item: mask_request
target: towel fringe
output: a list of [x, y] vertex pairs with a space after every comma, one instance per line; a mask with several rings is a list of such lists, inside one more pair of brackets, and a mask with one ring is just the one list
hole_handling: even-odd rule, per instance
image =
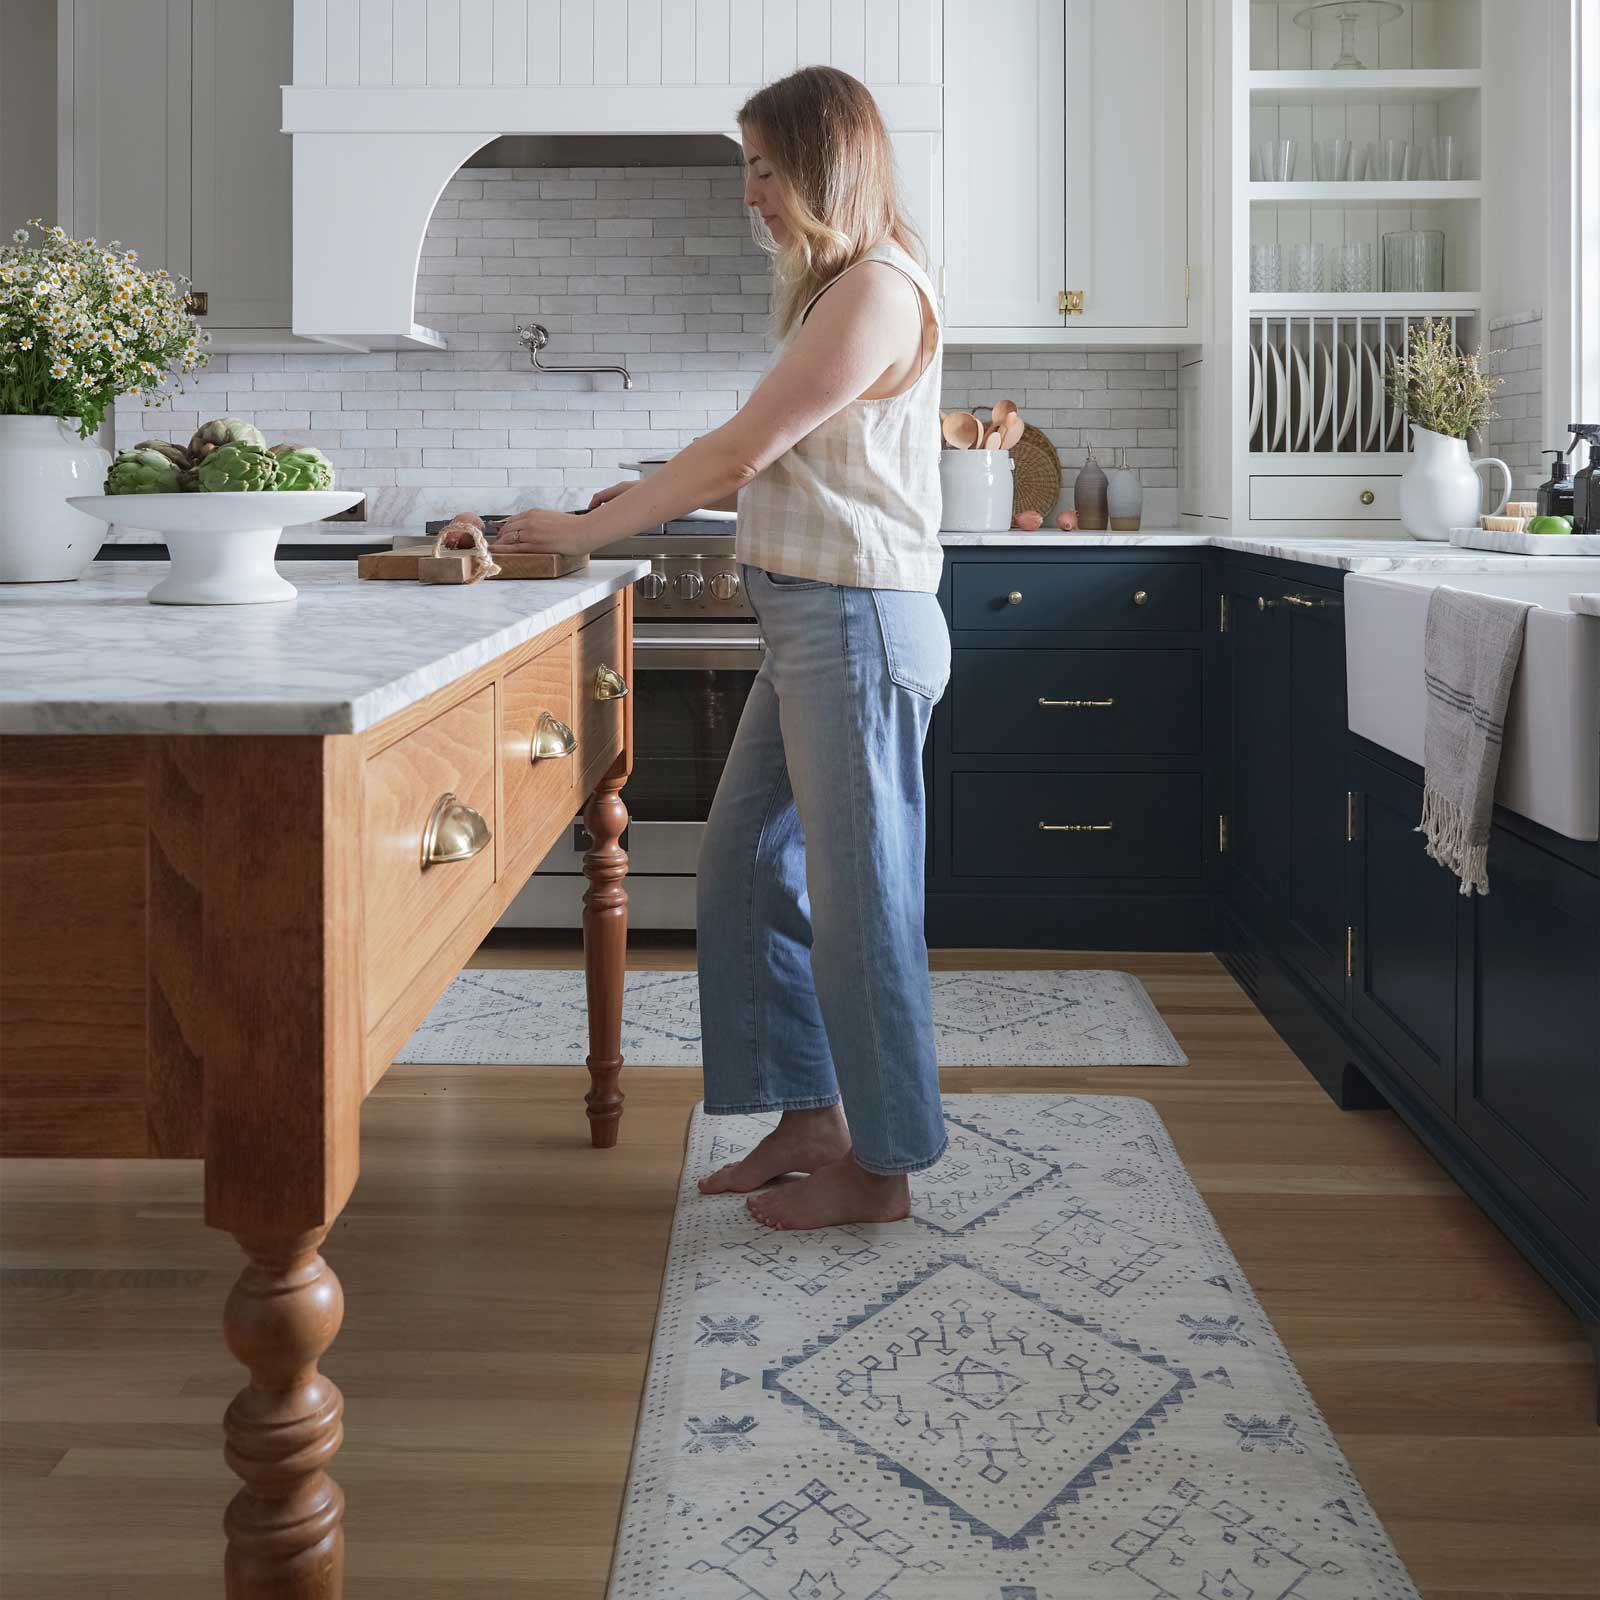
[[1471, 820], [1469, 814], [1451, 798], [1436, 788], [1429, 786], [1424, 789], [1423, 810], [1417, 832], [1424, 834], [1427, 856], [1459, 876], [1461, 895], [1469, 896], [1475, 891], [1482, 896], [1488, 893], [1487, 864], [1488, 840], [1474, 843], [1471, 838]]

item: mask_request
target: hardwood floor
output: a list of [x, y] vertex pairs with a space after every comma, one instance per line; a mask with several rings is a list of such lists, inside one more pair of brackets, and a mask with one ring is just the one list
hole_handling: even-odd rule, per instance
[[[618, 1150], [589, 1149], [581, 1068], [393, 1068], [363, 1109], [363, 1178], [326, 1248], [348, 1294], [345, 1326], [323, 1365], [346, 1393], [348, 1440], [334, 1467], [348, 1494], [349, 1600], [600, 1600], [631, 1443], [689, 1111], [700, 1091], [692, 1069], [624, 1070], [627, 1103]], [[1427, 1600], [1540, 1600], [1600, 1594], [1600, 1464], [1592, 1357], [1567, 1309], [1389, 1113], [1339, 1113], [1210, 956], [939, 952], [938, 966], [1116, 966], [1142, 977], [1192, 1061], [1191, 1069], [956, 1070], [945, 1074], [948, 1091], [1071, 1089], [1146, 1096], [1156, 1107]], [[17, 1600], [209, 1600], [220, 1592], [221, 1514], [234, 1484], [219, 1458], [221, 1409], [241, 1380], [219, 1337], [222, 1300], [240, 1264], [233, 1241], [201, 1225], [198, 1163], [17, 1161], [0, 1165], [0, 1382], [0, 1592]], [[479, 954], [480, 965], [576, 965], [569, 940], [496, 942]], [[634, 940], [634, 965], [692, 966], [688, 945]]]

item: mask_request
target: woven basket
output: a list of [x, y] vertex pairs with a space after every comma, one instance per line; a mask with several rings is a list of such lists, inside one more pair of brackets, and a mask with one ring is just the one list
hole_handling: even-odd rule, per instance
[[1048, 437], [1031, 424], [1025, 426], [1022, 437], [1011, 451], [1014, 465], [1013, 517], [1026, 510], [1036, 511], [1047, 520], [1061, 495], [1062, 473], [1059, 456]]

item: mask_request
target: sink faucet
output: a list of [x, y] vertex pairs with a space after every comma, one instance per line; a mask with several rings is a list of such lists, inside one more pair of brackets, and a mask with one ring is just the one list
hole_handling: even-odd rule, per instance
[[624, 390], [633, 388], [631, 375], [625, 367], [614, 365], [577, 365], [552, 367], [541, 363], [539, 352], [547, 346], [550, 336], [547, 328], [537, 323], [523, 324], [517, 323], [516, 330], [519, 340], [529, 353], [530, 363], [535, 371], [547, 373], [615, 373], [622, 377]]

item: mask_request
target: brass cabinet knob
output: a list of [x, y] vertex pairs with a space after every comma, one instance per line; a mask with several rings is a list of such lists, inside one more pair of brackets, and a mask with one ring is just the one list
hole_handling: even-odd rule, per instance
[[1364, 489], [1359, 496], [1360, 502], [1363, 506], [1372, 506], [1375, 502], [1375, 493], [1370, 489]]
[[530, 762], [535, 763], [544, 759], [555, 759], [571, 755], [577, 748], [576, 736], [571, 728], [545, 710], [536, 721], [530, 744]]
[[1142, 606], [1146, 604], [1149, 598], [1147, 591], [1141, 589], [1135, 591], [1132, 596], [1133, 603], [1138, 606]]
[[1269, 608], [1270, 602], [1263, 596], [1257, 596], [1257, 610], [1263, 612]]
[[607, 664], [601, 663], [597, 669], [593, 686], [593, 699], [602, 702], [620, 700], [629, 694], [629, 685], [619, 672]]
[[453, 792], [445, 792], [436, 803], [424, 827], [421, 844], [422, 868], [468, 860], [479, 854], [490, 842], [492, 834], [482, 815], [459, 800]]
[[1008, 594], [1007, 599], [1008, 604], [1013, 605], [1017, 605], [1021, 603], [1023, 598], [1021, 591], [1017, 590], [1013, 590]]

